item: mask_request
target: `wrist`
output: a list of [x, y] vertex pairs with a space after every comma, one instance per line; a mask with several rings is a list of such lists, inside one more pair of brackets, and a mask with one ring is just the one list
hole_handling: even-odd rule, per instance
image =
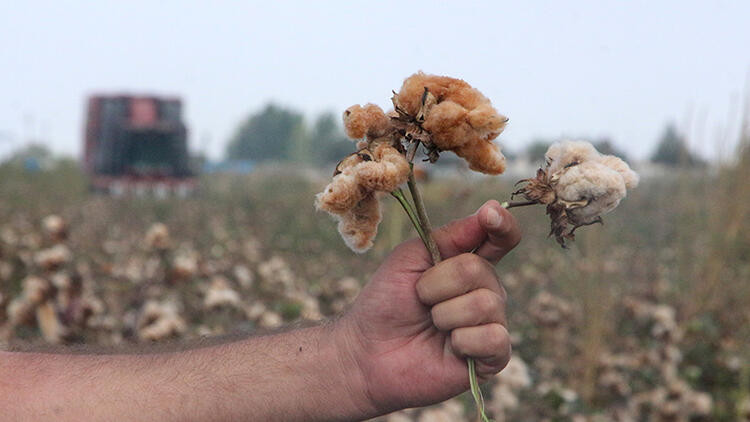
[[364, 418], [371, 418], [383, 413], [370, 393], [369, 380], [365, 373], [362, 363], [362, 349], [356, 327], [350, 317], [344, 316], [331, 322], [329, 332], [332, 339], [330, 343], [334, 346], [339, 376], [345, 397], [349, 397], [355, 411]]

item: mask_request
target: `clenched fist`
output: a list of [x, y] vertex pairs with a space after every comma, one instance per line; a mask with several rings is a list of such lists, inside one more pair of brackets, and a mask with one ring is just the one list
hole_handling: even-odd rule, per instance
[[500, 371], [509, 361], [511, 349], [505, 314], [506, 293], [493, 266], [519, 242], [521, 237], [518, 224], [512, 215], [495, 201], [489, 201], [474, 214], [436, 230], [433, 234], [444, 260], [433, 267], [428, 252], [417, 238], [397, 247], [381, 266], [357, 299], [351, 309], [338, 323], [350, 356], [355, 361], [361, 376], [359, 384], [365, 387], [366, 400], [379, 415], [400, 408], [428, 405], [456, 395], [470, 388], [465, 357], [475, 358], [478, 377], [483, 381]]

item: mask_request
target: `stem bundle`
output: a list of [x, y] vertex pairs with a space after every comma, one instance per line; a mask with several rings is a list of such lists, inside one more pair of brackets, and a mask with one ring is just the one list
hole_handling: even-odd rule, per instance
[[[409, 202], [400, 188], [391, 193], [399, 202], [409, 217], [415, 229], [418, 233], [423, 243], [429, 252], [434, 266], [443, 260], [442, 259], [437, 244], [432, 235], [432, 228], [427, 214], [425, 205], [421, 194], [417, 186], [412, 165], [407, 182], [412, 199], [414, 203], [414, 208]], [[473, 358], [468, 357], [467, 362], [471, 393], [477, 409], [478, 420], [482, 422], [493, 422], [487, 416], [484, 411], [484, 402], [476, 374], [475, 363]], [[509, 208], [508, 203], [502, 203], [503, 207]]]

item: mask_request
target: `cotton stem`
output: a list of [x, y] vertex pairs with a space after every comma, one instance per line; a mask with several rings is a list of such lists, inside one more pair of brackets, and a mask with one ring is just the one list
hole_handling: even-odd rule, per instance
[[426, 246], [427, 243], [426, 238], [418, 219], [413, 208], [404, 195], [402, 190], [399, 188], [390, 194], [395, 198], [396, 198], [404, 210], [407, 214], [411, 222], [421, 239]]
[[424, 243], [430, 254], [434, 265], [442, 261], [438, 247], [432, 236], [432, 229], [421, 194], [416, 184], [413, 169], [412, 169], [409, 174], [408, 182], [407, 182], [412, 198], [414, 202], [418, 219], [424, 234]]
[[502, 207], [507, 209], [524, 206], [535, 205], [539, 203], [540, 202], [534, 201], [528, 201], [510, 202], [506, 201], [501, 204]]

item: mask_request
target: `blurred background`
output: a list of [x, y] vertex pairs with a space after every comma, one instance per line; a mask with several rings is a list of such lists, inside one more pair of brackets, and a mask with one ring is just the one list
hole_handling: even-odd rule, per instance
[[[340, 113], [350, 105], [371, 102], [389, 109], [391, 92], [416, 70], [462, 78], [484, 93], [511, 122], [498, 140], [509, 160], [509, 170], [499, 178], [473, 174], [450, 153], [423, 171], [427, 207], [436, 226], [470, 213], [488, 199], [507, 200], [516, 180], [534, 175], [549, 144], [560, 139], [584, 139], [627, 160], [642, 176], [641, 183], [600, 226], [581, 229], [570, 249], [563, 250], [547, 236], [549, 224], [541, 207], [514, 209], [524, 228], [524, 242], [497, 267], [511, 298], [510, 324], [515, 354], [508, 368], [484, 386], [488, 406], [496, 420], [605, 421], [750, 421], [750, 29], [750, 3], [742, 2], [423, 2], [121, 2], [71, 3], [28, 1], [0, 6], [0, 347], [33, 346], [49, 343], [112, 346], [197, 338], [242, 330], [251, 332], [330, 316], [343, 311], [392, 247], [415, 234], [397, 204], [384, 197], [385, 214], [374, 249], [361, 256], [348, 251], [327, 214], [313, 212], [313, 197], [328, 181], [336, 163], [356, 147], [343, 135]], [[380, 419], [390, 421], [471, 420], [473, 409], [468, 395], [435, 406], [399, 412]]]

